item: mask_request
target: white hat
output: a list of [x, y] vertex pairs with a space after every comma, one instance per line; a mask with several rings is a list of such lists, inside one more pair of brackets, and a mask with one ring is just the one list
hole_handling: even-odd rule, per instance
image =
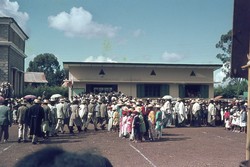
[[148, 104], [147, 108], [148, 107], [149, 108], [154, 106], [152, 104]]
[[44, 98], [43, 103], [48, 104], [49, 102], [46, 98], [45, 100]]
[[156, 108], [160, 108], [162, 107], [158, 104], [156, 104], [155, 106]]
[[53, 102], [56, 101], [56, 100], [57, 99], [53, 98], [48, 99]]
[[58, 101], [61, 102], [65, 102], [65, 100], [66, 99], [62, 98]]
[[41, 101], [39, 99], [35, 99], [34, 102], [34, 103], [39, 104]]

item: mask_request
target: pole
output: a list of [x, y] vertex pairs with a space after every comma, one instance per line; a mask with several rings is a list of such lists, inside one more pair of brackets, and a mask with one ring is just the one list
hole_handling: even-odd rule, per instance
[[[247, 105], [248, 103], [247, 108], [247, 134], [246, 149], [246, 160], [249, 160], [250, 158], [250, 65], [248, 65], [248, 102]], [[250, 60], [248, 60], [248, 64], [250, 63]]]
[[248, 101], [247, 105], [248, 103], [247, 108], [247, 132], [246, 147], [246, 160], [250, 160], [250, 56], [248, 55], [247, 54], [248, 60], [248, 61], [246, 65], [241, 67], [244, 69], [246, 69], [247, 67], [248, 73]]

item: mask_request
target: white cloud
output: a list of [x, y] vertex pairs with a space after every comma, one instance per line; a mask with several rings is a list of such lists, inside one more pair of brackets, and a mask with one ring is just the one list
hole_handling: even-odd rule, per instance
[[144, 31], [140, 29], [138, 29], [133, 32], [133, 36], [137, 38], [138, 37], [142, 35], [143, 33], [144, 35]]
[[117, 62], [108, 57], [100, 56], [97, 57], [91, 56], [87, 58], [83, 61], [86, 62], [112, 62], [114, 63]]
[[171, 62], [176, 62], [180, 61], [184, 59], [184, 57], [175, 53], [170, 53], [166, 51], [162, 54], [162, 58], [164, 61]]
[[14, 1], [12, 2], [8, 0], [0, 0], [0, 18], [1, 16], [4, 17], [11, 17], [15, 19], [15, 20], [21, 28], [25, 31], [26, 31], [26, 22], [28, 21], [29, 17], [29, 15], [25, 12], [20, 12], [19, 9], [19, 5], [17, 1]]
[[114, 27], [110, 25], [106, 25], [97, 23], [93, 21], [91, 13], [80, 7], [79, 8], [73, 7], [70, 11], [70, 13], [64, 12], [59, 13], [55, 16], [49, 16], [48, 18], [49, 26], [53, 28], [64, 32], [66, 36], [72, 37], [76, 37], [78, 36], [90, 38], [95, 37], [106, 37], [111, 38], [115, 36], [117, 32], [118, 28], [119, 27]]
[[216, 82], [221, 83], [224, 77], [225, 77], [225, 73], [221, 71], [223, 70], [219, 69], [215, 71], [214, 74], [214, 82]]

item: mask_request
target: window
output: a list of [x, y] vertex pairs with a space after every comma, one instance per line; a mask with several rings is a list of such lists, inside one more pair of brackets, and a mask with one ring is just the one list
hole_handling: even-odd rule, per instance
[[209, 86], [207, 85], [201, 85], [191, 84], [188, 84], [184, 85], [179, 85], [179, 96], [182, 98], [208, 98], [209, 94]]
[[165, 95], [169, 94], [169, 85], [165, 84], [137, 84], [137, 97], [141, 98], [150, 97], [161, 97]]
[[145, 97], [160, 97], [160, 84], [145, 84]]
[[118, 89], [117, 85], [113, 85], [99, 84], [86, 84], [86, 92], [89, 93], [91, 92], [96, 93], [106, 93], [113, 92], [117, 92]]

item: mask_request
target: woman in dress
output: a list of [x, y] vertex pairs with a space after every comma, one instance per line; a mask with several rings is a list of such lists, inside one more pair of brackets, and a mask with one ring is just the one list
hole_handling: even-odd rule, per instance
[[149, 128], [149, 140], [153, 141], [155, 138], [155, 111], [153, 109], [153, 105], [151, 104], [149, 104], [147, 108], [148, 108], [149, 112], [148, 116]]
[[119, 114], [117, 110], [116, 111], [116, 107], [113, 107], [113, 119], [112, 117], [113, 121], [112, 128], [114, 131], [115, 132], [119, 131]]
[[159, 109], [161, 108], [160, 105], [157, 104], [155, 107], [156, 107], [156, 114], [155, 118], [156, 122], [155, 130], [156, 130], [157, 139], [161, 139], [162, 135], [162, 127], [163, 123], [162, 118], [162, 111]]
[[247, 114], [245, 106], [241, 106], [240, 117], [240, 132], [242, 132], [246, 133], [246, 126], [247, 118]]
[[108, 119], [108, 126], [107, 130], [110, 131], [112, 130], [113, 118], [113, 113], [114, 113], [111, 106], [109, 106], [107, 107]]

